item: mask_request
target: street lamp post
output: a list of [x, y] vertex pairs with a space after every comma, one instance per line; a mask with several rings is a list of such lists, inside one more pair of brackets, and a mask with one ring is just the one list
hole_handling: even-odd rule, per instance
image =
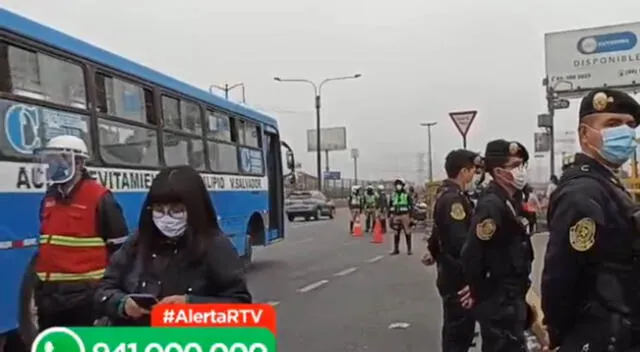
[[431, 128], [437, 124], [437, 122], [427, 122], [425, 123], [421, 123], [420, 125], [421, 127], [425, 127], [427, 128], [428, 138], [428, 169], [429, 167], [428, 176], [429, 182], [431, 183], [433, 182], [432, 157], [432, 145], [431, 132]]
[[229, 91], [233, 90], [235, 88], [240, 87], [242, 91], [242, 103], [246, 103], [245, 85], [241, 82], [235, 84], [230, 86], [230, 85], [226, 83], [222, 86], [218, 85], [210, 85], [209, 90], [210, 94], [213, 94], [213, 89], [215, 88], [224, 91], [225, 99], [229, 100]]
[[554, 133], [555, 133], [554, 122], [556, 109], [554, 104], [558, 97], [556, 89], [559, 84], [569, 84], [572, 91], [574, 86], [572, 82], [561, 80], [556, 81], [553, 83], [549, 81], [548, 77], [544, 77], [542, 81], [543, 86], [546, 88], [546, 94], [548, 117], [549, 121], [547, 126], [544, 126], [547, 130], [550, 143], [549, 147], [550, 157], [549, 165], [550, 169], [550, 176], [555, 175], [555, 147], [554, 142], [555, 138]]
[[322, 87], [327, 83], [332, 81], [356, 79], [362, 76], [361, 74], [356, 74], [349, 76], [343, 76], [327, 78], [323, 80], [318, 84], [317, 84], [310, 80], [304, 79], [286, 79], [278, 77], [274, 77], [274, 80], [280, 82], [306, 83], [312, 86], [314, 90], [316, 117], [316, 136], [317, 168], [318, 190], [322, 191], [322, 173], [321, 166], [322, 160], [321, 156], [322, 152], [320, 148], [321, 144], [321, 116], [320, 112], [321, 108], [321, 97]]

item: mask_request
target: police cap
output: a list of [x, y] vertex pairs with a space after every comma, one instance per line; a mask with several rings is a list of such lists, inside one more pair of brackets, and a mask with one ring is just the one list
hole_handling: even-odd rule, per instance
[[507, 162], [509, 157], [518, 157], [522, 158], [524, 163], [527, 163], [529, 159], [529, 153], [523, 144], [515, 141], [509, 141], [502, 139], [494, 140], [487, 143], [485, 152], [484, 161], [485, 166], [488, 171], [492, 170], [494, 168], [503, 166]]
[[633, 97], [626, 93], [621, 91], [609, 89], [602, 89], [592, 91], [583, 98], [580, 105], [579, 116], [580, 121], [587, 116], [594, 114], [603, 113], [624, 114], [631, 115], [634, 119], [636, 124], [640, 124], [640, 105]]

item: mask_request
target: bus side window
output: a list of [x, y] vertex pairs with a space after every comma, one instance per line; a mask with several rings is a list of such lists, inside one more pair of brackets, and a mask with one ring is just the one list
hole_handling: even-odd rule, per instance
[[129, 120], [140, 123], [145, 123], [156, 124], [158, 120], [154, 117], [153, 110], [153, 95], [150, 89], [145, 88], [137, 84], [111, 76], [105, 73], [99, 72], [95, 76], [97, 99], [97, 110], [102, 113], [116, 117]]
[[242, 145], [245, 143], [244, 126], [244, 122], [241, 120], [234, 118], [230, 118], [231, 126], [232, 137], [232, 141], [238, 144]]
[[[157, 130], [155, 126], [158, 120], [154, 108], [153, 94], [151, 90], [141, 85], [118, 78], [102, 72], [98, 72], [95, 77], [97, 98], [97, 111], [105, 116], [98, 116], [98, 123], [100, 154], [104, 163], [116, 165], [141, 166], [160, 166]], [[118, 121], [114, 118], [118, 118], [126, 121]]]
[[2, 91], [16, 95], [45, 101], [56, 104], [81, 109], [87, 109], [86, 90], [84, 76], [84, 71], [81, 65], [36, 51], [0, 42], [0, 71], [6, 80], [0, 84]]
[[257, 148], [261, 148], [260, 129], [258, 125], [253, 123], [245, 122], [244, 125], [244, 133], [245, 137], [244, 140], [246, 146]]

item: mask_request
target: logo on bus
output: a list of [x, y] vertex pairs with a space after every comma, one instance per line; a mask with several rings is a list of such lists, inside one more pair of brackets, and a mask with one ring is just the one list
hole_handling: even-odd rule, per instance
[[38, 134], [40, 121], [37, 108], [19, 104], [8, 107], [5, 117], [5, 132], [8, 142], [15, 151], [25, 154], [32, 154], [34, 150], [41, 147], [41, 140]]

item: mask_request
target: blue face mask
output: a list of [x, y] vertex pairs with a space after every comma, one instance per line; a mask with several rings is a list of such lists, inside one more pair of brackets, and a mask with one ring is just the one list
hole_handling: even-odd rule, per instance
[[637, 147], [635, 130], [625, 124], [621, 126], [607, 128], [600, 131], [602, 138], [602, 146], [600, 150], [601, 156], [610, 163], [617, 165], [621, 165], [628, 161]]

